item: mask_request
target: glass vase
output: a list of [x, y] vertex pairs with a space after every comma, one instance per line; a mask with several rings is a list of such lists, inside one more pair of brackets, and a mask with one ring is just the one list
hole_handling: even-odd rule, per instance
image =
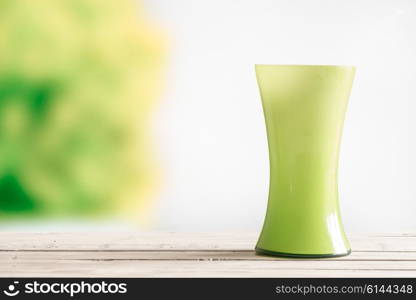
[[269, 200], [263, 228], [256, 246], [256, 252], [260, 254], [295, 257], [331, 257], [348, 255], [351, 249], [343, 228], [339, 210], [337, 176], [340, 144], [345, 114], [356, 68], [350, 66], [274, 65], [256, 65], [255, 69], [261, 96], [267, 131], [269, 149], [270, 171]]

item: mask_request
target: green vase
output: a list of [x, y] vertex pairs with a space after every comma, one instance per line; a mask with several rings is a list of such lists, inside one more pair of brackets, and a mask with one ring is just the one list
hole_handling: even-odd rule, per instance
[[256, 65], [256, 73], [262, 101], [268, 137], [270, 166], [270, 180], [268, 206], [263, 228], [256, 246], [256, 252], [260, 254], [295, 257], [330, 257], [347, 255], [351, 252], [348, 240], [344, 232], [339, 210], [337, 177], [340, 143], [347, 104], [356, 68], [348, 66], [271, 65]]

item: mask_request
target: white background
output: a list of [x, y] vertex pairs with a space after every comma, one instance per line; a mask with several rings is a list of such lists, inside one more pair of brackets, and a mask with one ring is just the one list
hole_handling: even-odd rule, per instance
[[254, 71], [254, 63], [297, 64], [350, 64], [358, 67], [346, 119], [341, 150], [339, 185], [343, 221], [348, 232], [381, 232], [412, 231], [416, 230], [416, 193], [415, 156], [416, 71], [416, 1], [362, 1], [304, 0], [286, 1], [266, 0], [248, 1], [217, 0], [203, 1], [181, 0], [146, 0], [145, 7], [152, 19], [161, 26], [169, 38], [169, 64], [166, 89], [155, 121], [159, 160], [165, 169], [161, 193], [157, 203], [155, 229], [177, 231], [201, 231], [260, 230], [266, 208], [269, 175], [266, 133]]

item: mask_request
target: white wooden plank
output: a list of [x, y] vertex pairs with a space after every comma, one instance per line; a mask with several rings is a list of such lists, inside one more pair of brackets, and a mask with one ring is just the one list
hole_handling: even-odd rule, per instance
[[416, 277], [416, 263], [384, 262], [382, 266], [377, 262], [308, 261], [189, 261], [104, 261], [98, 262], [85, 260], [47, 260], [18, 261], [12, 262], [4, 260], [0, 266], [0, 276], [31, 277], [29, 276], [52, 277], [56, 276], [69, 277], [160, 277], [280, 277], [391, 277], [395, 276], [406, 277]]
[[[0, 250], [101, 250], [186, 250], [251, 250], [254, 248], [258, 234], [256, 233], [148, 233], [143, 233], [33, 233], [0, 233]], [[416, 235], [411, 234], [405, 235], [350, 235], [350, 239], [353, 251], [416, 251]]]
[[115, 233], [108, 234], [100, 233], [74, 234], [70, 233], [0, 233], [0, 277], [56, 276], [69, 277], [73, 276], [92, 277], [242, 277], [416, 277], [416, 234], [399, 234], [352, 235], [351, 239], [353, 252], [350, 256], [330, 259], [286, 259], [255, 255], [253, 249], [257, 237], [255, 233]]
[[212, 250], [219, 249], [241, 249], [245, 250], [253, 248], [256, 238], [255, 234], [245, 233], [153, 233], [144, 232], [142, 233], [0, 233], [0, 250], [89, 250], [188, 250], [208, 249]]

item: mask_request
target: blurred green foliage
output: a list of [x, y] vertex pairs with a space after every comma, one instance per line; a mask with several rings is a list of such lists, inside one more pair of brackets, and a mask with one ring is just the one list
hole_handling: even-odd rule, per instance
[[149, 25], [135, 0], [0, 0], [0, 216], [89, 215], [94, 213], [137, 210], [156, 179], [149, 142], [149, 121], [154, 103], [160, 89], [160, 71], [162, 64], [163, 43], [162, 36]]

